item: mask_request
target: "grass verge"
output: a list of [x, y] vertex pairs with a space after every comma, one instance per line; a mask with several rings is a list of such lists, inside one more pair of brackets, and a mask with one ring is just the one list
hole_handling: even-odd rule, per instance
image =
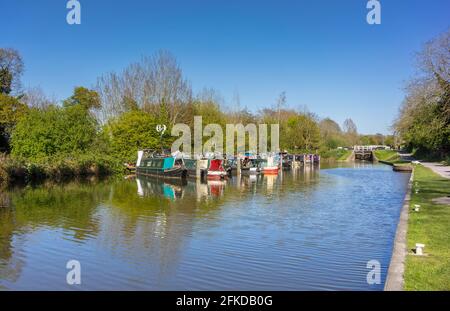
[[[410, 211], [409, 215], [407, 239], [409, 252], [406, 260], [405, 273], [405, 290], [450, 290], [450, 206], [439, 204], [432, 202], [432, 198], [444, 197], [450, 195], [450, 180], [442, 177], [436, 174], [429, 169], [417, 164], [414, 171], [414, 179], [412, 191]], [[415, 246], [416, 242], [425, 244], [424, 252], [427, 256], [415, 256], [411, 251]], [[420, 204], [420, 212], [415, 212], [411, 211], [414, 204]]]
[[348, 159], [348, 157], [352, 154], [352, 150], [334, 149], [333, 150], [329, 150], [324, 152], [321, 152], [321, 159], [324, 159], [328, 161], [344, 161]]
[[375, 150], [374, 153], [378, 160], [381, 161], [392, 163], [397, 163], [401, 162], [400, 157], [397, 151], [389, 150]]

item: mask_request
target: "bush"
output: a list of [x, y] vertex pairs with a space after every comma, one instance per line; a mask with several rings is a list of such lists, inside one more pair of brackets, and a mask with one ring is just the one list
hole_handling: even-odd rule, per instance
[[[159, 147], [159, 133], [156, 132], [156, 120], [149, 114], [138, 110], [134, 110], [123, 114], [118, 118], [109, 123], [106, 129], [110, 136], [112, 153], [119, 161], [134, 162], [137, 157], [137, 151], [140, 149], [150, 149]], [[165, 134], [168, 135], [168, 129]]]
[[51, 106], [45, 110], [33, 109], [27, 115], [18, 122], [13, 132], [11, 143], [12, 143], [12, 154], [17, 157], [25, 158], [34, 161], [38, 159], [63, 153], [80, 152], [85, 152], [91, 147], [97, 135], [97, 125], [95, 119], [81, 106], [71, 106], [63, 108], [54, 106]]
[[0, 186], [8, 183], [9, 181], [9, 176], [5, 167], [3, 161], [0, 160]]
[[91, 153], [76, 155], [63, 155], [41, 158], [35, 162], [31, 163], [25, 160], [16, 158], [6, 158], [0, 162], [0, 184], [7, 184], [14, 181], [28, 181], [49, 178], [59, 180], [72, 177], [89, 176], [98, 176], [121, 172], [122, 168], [119, 162], [108, 155], [104, 155], [93, 152]]

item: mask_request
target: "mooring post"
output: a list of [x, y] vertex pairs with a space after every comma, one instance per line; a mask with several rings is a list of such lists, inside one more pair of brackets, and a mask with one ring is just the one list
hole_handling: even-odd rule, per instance
[[423, 249], [425, 246], [425, 244], [420, 243], [416, 243], [416, 255], [421, 256], [423, 255]]

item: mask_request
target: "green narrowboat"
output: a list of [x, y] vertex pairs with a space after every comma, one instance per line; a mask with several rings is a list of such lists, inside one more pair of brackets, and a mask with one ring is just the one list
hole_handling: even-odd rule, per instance
[[187, 177], [187, 171], [183, 164], [183, 160], [168, 156], [153, 156], [153, 155], [145, 157], [143, 151], [140, 151], [138, 155], [138, 159], [136, 167], [136, 173], [137, 175], [158, 177], [171, 179], [176, 178], [183, 178], [183, 179]]

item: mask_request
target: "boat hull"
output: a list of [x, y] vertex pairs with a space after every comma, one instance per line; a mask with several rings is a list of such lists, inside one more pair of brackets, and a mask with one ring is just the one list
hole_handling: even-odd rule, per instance
[[263, 168], [263, 173], [266, 174], [278, 174], [279, 168], [277, 167], [265, 167], [267, 168]]
[[225, 178], [225, 176], [228, 174], [224, 171], [208, 171], [207, 174], [207, 178], [210, 179], [217, 180]]
[[394, 165], [393, 168], [394, 171], [399, 172], [412, 172], [413, 170], [413, 168], [411, 166], [407, 165]]
[[168, 179], [185, 179], [187, 176], [187, 171], [185, 168], [181, 167], [172, 168], [168, 169], [155, 169], [144, 167], [137, 167], [136, 172], [137, 176], [141, 175], [144, 176], [161, 178]]
[[254, 167], [250, 168], [241, 168], [241, 174], [248, 175], [255, 175], [260, 173], [260, 172], [257, 167]]

